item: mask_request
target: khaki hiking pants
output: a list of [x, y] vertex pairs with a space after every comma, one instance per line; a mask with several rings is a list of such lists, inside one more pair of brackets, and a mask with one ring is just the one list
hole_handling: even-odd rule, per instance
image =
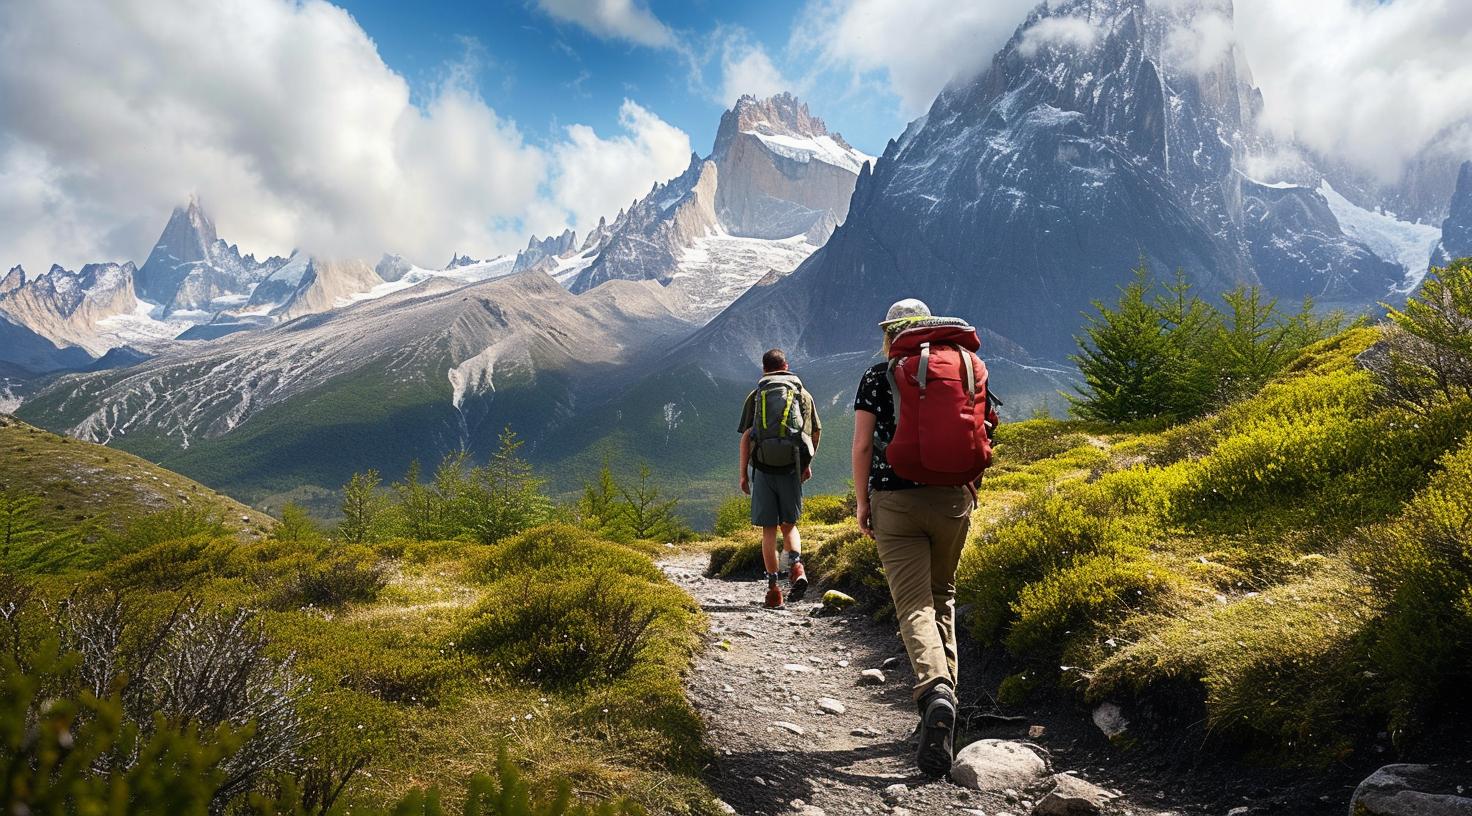
[[926, 486], [912, 489], [873, 492], [870, 500], [873, 526], [879, 555], [892, 596], [904, 643], [916, 678], [913, 695], [917, 701], [937, 683], [945, 681], [955, 688], [958, 680], [955, 616], [956, 569], [969, 527], [974, 500], [967, 487]]

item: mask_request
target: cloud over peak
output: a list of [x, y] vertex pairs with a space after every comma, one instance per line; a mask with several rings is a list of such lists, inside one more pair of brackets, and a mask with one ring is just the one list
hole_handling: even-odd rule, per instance
[[322, 0], [223, 0], [217, 3], [176, 3], [163, 15], [151, 0], [56, 0], [42, 4], [0, 4], [0, 183], [8, 193], [0, 199], [0, 261], [34, 268], [107, 259], [142, 259], [172, 208], [193, 193], [207, 201], [222, 233], [248, 251], [283, 253], [297, 247], [340, 257], [371, 257], [393, 250], [421, 263], [437, 262], [451, 248], [490, 252], [514, 250], [532, 229], [551, 231], [586, 216], [556, 181], [569, 175], [556, 162], [576, 160], [597, 167], [587, 156], [601, 145], [622, 150], [623, 172], [595, 174], [584, 181], [583, 201], [623, 200], [646, 191], [653, 177], [635, 178], [688, 160], [688, 138], [643, 109], [626, 101], [621, 123], [630, 133], [604, 141], [584, 127], [567, 130], [568, 144], [535, 145], [483, 100], [469, 79], [473, 72], [452, 66], [421, 102], [413, 99], [407, 82], [383, 62], [372, 40], [345, 10]]

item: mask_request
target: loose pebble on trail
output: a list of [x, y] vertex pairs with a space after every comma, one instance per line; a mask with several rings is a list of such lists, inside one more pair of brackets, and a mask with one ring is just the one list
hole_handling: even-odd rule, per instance
[[[1026, 790], [992, 793], [969, 790], [949, 781], [926, 778], [915, 769], [911, 736], [918, 720], [910, 696], [912, 676], [893, 625], [877, 623], [860, 611], [815, 617], [823, 592], [814, 586], [805, 599], [780, 610], [762, 609], [763, 580], [733, 580], [703, 577], [707, 557], [699, 553], [674, 556], [661, 564], [668, 576], [696, 599], [711, 620], [710, 638], [688, 681], [688, 695], [708, 726], [708, 742], [716, 757], [707, 779], [718, 798], [745, 816], [880, 814], [973, 814], [1023, 816], [1032, 812], [1037, 795]], [[1148, 815], [1166, 814], [1122, 799], [1111, 802], [1105, 813]], [[885, 679], [877, 683], [863, 672], [879, 668]]]

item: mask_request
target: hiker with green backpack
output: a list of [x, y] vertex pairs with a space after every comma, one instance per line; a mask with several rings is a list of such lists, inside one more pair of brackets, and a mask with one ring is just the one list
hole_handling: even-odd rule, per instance
[[801, 558], [801, 543], [797, 527], [802, 505], [802, 485], [811, 475], [811, 464], [819, 444], [821, 425], [813, 400], [798, 377], [790, 371], [784, 351], [776, 348], [768, 350], [762, 357], [763, 375], [745, 401], [738, 430], [740, 434], [740, 490], [751, 497], [751, 523], [762, 528], [762, 552], [768, 587], [764, 603], [767, 608], [781, 609], [786, 602], [778, 583], [780, 576], [776, 543], [779, 530], [784, 540], [784, 559], [790, 587], [788, 598], [800, 599], [809, 584]]

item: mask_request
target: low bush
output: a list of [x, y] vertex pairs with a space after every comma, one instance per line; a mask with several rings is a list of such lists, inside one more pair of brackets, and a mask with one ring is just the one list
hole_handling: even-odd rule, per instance
[[1014, 654], [1031, 657], [1063, 657], [1074, 661], [1082, 655], [1071, 649], [1073, 642], [1104, 636], [1131, 615], [1155, 607], [1181, 581], [1151, 558], [1145, 550], [1126, 547], [1117, 552], [1077, 557], [1068, 565], [1022, 588], [1011, 610], [1015, 617], [1006, 638], [1006, 645]]
[[368, 547], [344, 545], [322, 551], [317, 558], [301, 560], [281, 591], [277, 603], [286, 606], [302, 606], [339, 607], [349, 603], [363, 603], [375, 600], [388, 582], [389, 567]]
[[659, 570], [648, 556], [647, 550], [602, 539], [592, 532], [572, 525], [554, 524], [531, 529], [493, 548], [477, 568], [484, 580], [494, 581], [514, 573], [547, 570], [551, 576], [562, 574], [567, 576], [605, 572], [626, 575], [649, 581], [663, 580]]
[[1372, 655], [1377, 668], [1385, 676], [1385, 703], [1391, 715], [1391, 726], [1398, 739], [1414, 738], [1415, 723], [1425, 721], [1435, 707], [1472, 685], [1472, 442], [1472, 438], [1443, 460], [1441, 470], [1407, 506], [1399, 519], [1370, 530], [1354, 555], [1384, 606], [1384, 615], [1372, 630]]
[[839, 586], [858, 591], [874, 599], [888, 599], [887, 586], [875, 542], [859, 530], [855, 522], [842, 527], [836, 532], [820, 541], [813, 542], [804, 557], [811, 567], [812, 574], [826, 585]]
[[817, 495], [804, 498], [802, 520], [819, 524], [837, 524], [850, 517], [852, 513], [845, 497], [838, 495]]
[[710, 577], [730, 577], [764, 570], [760, 534], [750, 529], [745, 535], [734, 536], [718, 543], [711, 548], [706, 573]]
[[692, 616], [687, 597], [673, 586], [617, 572], [600, 572], [573, 577], [549, 571], [516, 573], [490, 588], [487, 602], [478, 607], [458, 639], [458, 648], [513, 676], [551, 688], [566, 688], [604, 683], [621, 678], [634, 667], [660, 626], [689, 626]]
[[1130, 697], [1179, 684], [1198, 688], [1206, 705], [1207, 726], [1216, 736], [1289, 753], [1298, 764], [1340, 758], [1363, 728], [1364, 705], [1368, 701], [1362, 630], [1376, 612], [1366, 591], [1356, 587], [1357, 577], [1344, 568], [1327, 565], [1306, 577], [1257, 593], [1229, 597], [1175, 614], [1146, 618], [1135, 625], [1148, 636], [1120, 639], [1121, 647], [1101, 663], [1088, 685], [1088, 698]]
[[195, 585], [212, 577], [229, 572], [232, 556], [239, 544], [232, 538], [221, 538], [206, 534], [167, 540], [142, 547], [119, 558], [102, 571], [108, 583], [119, 588], [133, 588], [153, 590], [176, 590]]
[[723, 501], [717, 508], [714, 526], [714, 533], [718, 536], [728, 536], [751, 528], [750, 512], [751, 508], [751, 500], [749, 496], [742, 495], [731, 497]]
[[1031, 497], [1006, 520], [986, 530], [964, 550], [958, 570], [958, 601], [972, 606], [971, 631], [984, 642], [999, 642], [1017, 617], [1016, 605], [1027, 585], [1043, 581], [1078, 564], [1081, 559], [1091, 556], [1132, 556], [1143, 550], [1148, 542], [1139, 528], [1140, 521], [1093, 511], [1072, 498], [1060, 495], [1038, 494]]

